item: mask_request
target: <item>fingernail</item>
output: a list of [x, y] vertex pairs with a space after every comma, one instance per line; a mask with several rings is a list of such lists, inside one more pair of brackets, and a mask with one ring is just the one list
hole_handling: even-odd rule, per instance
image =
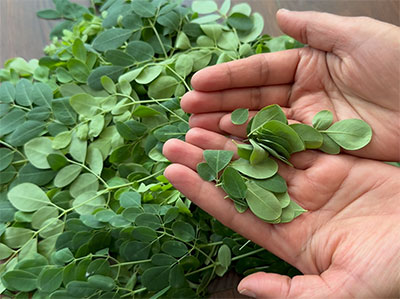
[[282, 8], [278, 10], [278, 14], [279, 13], [289, 12], [289, 10], [285, 8]]
[[239, 290], [239, 293], [242, 295], [248, 296], [249, 297], [256, 298], [256, 295], [252, 292], [246, 289], [241, 289], [243, 290]]

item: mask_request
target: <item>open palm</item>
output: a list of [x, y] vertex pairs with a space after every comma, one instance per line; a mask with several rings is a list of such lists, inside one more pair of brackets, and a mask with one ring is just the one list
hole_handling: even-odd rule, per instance
[[344, 297], [376, 297], [400, 295], [398, 270], [400, 266], [400, 246], [398, 239], [400, 228], [400, 208], [398, 204], [400, 185], [399, 177], [400, 169], [380, 162], [343, 155], [332, 156], [316, 152], [299, 153], [293, 156], [294, 169], [285, 165], [280, 165], [280, 173], [288, 182], [288, 191], [292, 199], [309, 211], [287, 224], [272, 225], [264, 222], [248, 211], [243, 214], [237, 213], [231, 201], [224, 198], [226, 194], [212, 183], [204, 181], [195, 172], [196, 165], [201, 162], [203, 149], [218, 149], [234, 150], [235, 146], [229, 139], [216, 133], [200, 129], [192, 129], [187, 135], [187, 143], [177, 140], [169, 140], [164, 147], [164, 154], [174, 163], [166, 169], [165, 175], [173, 185], [200, 207], [240, 234], [269, 250], [302, 271], [306, 276], [296, 276], [291, 280], [287, 277], [275, 274], [257, 273], [245, 278], [238, 289], [250, 290], [256, 297], [325, 297], [329, 296]]
[[255, 112], [265, 106], [276, 103], [284, 107], [288, 118], [300, 122], [310, 124], [313, 116], [318, 112], [325, 109], [332, 111], [336, 119], [360, 118], [369, 123], [373, 130], [373, 139], [367, 147], [352, 154], [369, 158], [394, 161], [399, 159], [400, 155], [400, 71], [398, 64], [400, 60], [400, 29], [395, 26], [366, 18], [348, 18], [318, 13], [283, 13], [278, 14], [278, 21], [283, 31], [311, 46], [306, 48], [258, 55], [245, 59], [215, 66], [201, 71], [193, 77], [192, 84], [195, 90], [185, 95], [181, 103], [182, 107], [186, 112], [193, 113], [190, 123], [192, 127], [200, 127], [222, 133], [245, 137], [245, 126], [233, 126], [230, 120], [230, 112], [238, 108], [249, 108]]

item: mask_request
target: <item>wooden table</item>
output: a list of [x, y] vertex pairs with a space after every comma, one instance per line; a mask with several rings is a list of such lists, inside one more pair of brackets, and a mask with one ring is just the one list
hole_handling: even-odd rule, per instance
[[[39, 58], [43, 55], [42, 49], [49, 41], [48, 36], [51, 29], [54, 25], [55, 21], [40, 20], [36, 16], [36, 11], [54, 7], [52, 0], [0, 0], [0, 65], [2, 66], [7, 59], [18, 56], [26, 59]], [[280, 8], [286, 8], [292, 10], [312, 10], [328, 12], [346, 16], [368, 16], [373, 18], [400, 26], [400, 0], [280, 0], [232, 0], [232, 4], [244, 2], [248, 2], [252, 6], [253, 10], [259, 12], [264, 16], [265, 24], [264, 32], [273, 36], [282, 34], [275, 21], [275, 13]], [[223, 278], [215, 280], [210, 286], [211, 298], [246, 298], [237, 293], [236, 286], [240, 279], [235, 273], [230, 273]], [[74, 0], [74, 2], [82, 4], [88, 4], [90, 0]], [[190, 4], [191, 0], [187, 0], [183, 3]], [[216, 0], [220, 3], [224, 0]]]

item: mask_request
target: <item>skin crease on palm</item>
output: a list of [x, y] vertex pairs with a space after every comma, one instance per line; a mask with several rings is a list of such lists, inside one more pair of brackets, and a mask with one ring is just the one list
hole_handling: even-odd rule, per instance
[[[349, 18], [313, 12], [296, 12], [280, 11], [277, 15], [278, 24], [284, 32], [310, 47], [260, 55], [204, 69], [192, 78], [193, 91], [185, 95], [181, 102], [182, 108], [193, 115], [190, 120], [191, 129], [186, 136], [186, 142], [170, 139], [164, 146], [164, 154], [172, 163], [164, 173], [173, 185], [196, 204], [228, 226], [298, 268], [304, 275], [291, 278], [280, 275], [260, 272], [244, 278], [238, 287], [240, 293], [259, 298], [280, 298], [285, 297], [328, 298], [356, 297], [365, 298], [400, 297], [400, 169], [375, 160], [399, 161], [400, 151], [400, 109], [399, 105], [400, 79], [400, 28], [367, 18]], [[251, 212], [237, 213], [231, 201], [223, 198], [226, 194], [212, 183], [203, 181], [195, 171], [197, 164], [203, 160], [202, 153], [203, 149], [216, 149], [235, 150], [235, 145], [227, 135], [245, 138], [245, 125], [239, 126], [231, 124], [230, 113], [237, 108], [250, 108], [253, 116], [258, 109], [273, 103], [280, 104], [291, 121], [310, 124], [312, 118], [318, 111], [326, 109], [333, 112], [336, 120], [351, 118], [361, 118], [370, 124], [373, 130], [373, 138], [370, 144], [362, 150], [334, 155], [327, 155], [317, 151], [302, 152], [292, 156], [293, 168], [281, 163], [279, 173], [287, 180], [290, 197], [309, 211], [288, 224], [270, 225], [255, 217]]]

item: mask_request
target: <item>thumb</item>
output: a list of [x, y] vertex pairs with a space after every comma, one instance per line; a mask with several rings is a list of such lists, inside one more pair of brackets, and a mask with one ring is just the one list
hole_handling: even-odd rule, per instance
[[312, 275], [296, 276], [291, 279], [290, 277], [282, 275], [270, 273], [259, 272], [248, 276], [241, 281], [238, 286], [238, 290], [240, 294], [255, 298], [284, 298], [288, 297], [321, 298], [326, 298], [332, 295], [330, 288], [322, 278], [318, 275]]
[[382, 23], [368, 18], [345, 17], [332, 14], [309, 11], [300, 12], [296, 11], [289, 11], [285, 9], [280, 9], [276, 15], [278, 24], [283, 32], [299, 41], [312, 47], [323, 51], [332, 52], [349, 49], [354, 42], [355, 39], [359, 40], [364, 33], [362, 28], [377, 23]]

